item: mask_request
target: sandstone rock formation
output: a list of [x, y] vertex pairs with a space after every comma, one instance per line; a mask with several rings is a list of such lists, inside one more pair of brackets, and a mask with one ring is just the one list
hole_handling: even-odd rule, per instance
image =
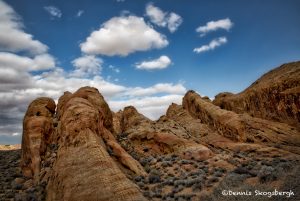
[[[218, 131], [223, 136], [235, 141], [241, 142], [258, 143], [262, 143], [271, 145], [280, 144], [291, 146], [295, 146], [295, 148], [300, 147], [300, 139], [299, 132], [293, 127], [286, 124], [274, 122], [257, 118], [254, 118], [246, 114], [237, 114], [231, 111], [224, 110], [202, 99], [199, 95], [192, 91], [189, 91], [183, 99], [183, 106], [194, 118], [198, 118], [202, 122], [207, 124]], [[300, 150], [296, 152], [299, 153]]]
[[41, 167], [41, 158], [45, 153], [48, 144], [58, 144], [59, 148], [55, 154], [56, 158], [52, 168], [48, 173], [47, 200], [145, 200], [136, 185], [129, 180], [121, 171], [109, 155], [107, 151], [107, 146], [110, 146], [122, 163], [132, 170], [137, 174], [146, 175], [140, 164], [128, 154], [119, 146], [110, 131], [113, 131], [112, 120], [112, 115], [107, 104], [97, 89], [88, 87], [83, 87], [73, 94], [69, 93], [65, 93], [59, 101], [58, 108], [58, 124], [54, 133], [52, 120], [55, 109], [55, 104], [53, 100], [44, 98], [37, 99], [31, 103], [25, 116], [24, 123], [24, 129], [22, 147], [22, 168], [25, 176], [33, 176], [35, 180], [39, 180], [39, 175]]
[[243, 113], [245, 112], [253, 116], [276, 121], [287, 123], [291, 125], [299, 127], [300, 125], [300, 61], [285, 64], [265, 74], [244, 91], [238, 94], [224, 93], [218, 94], [213, 102], [217, 105], [224, 109], [233, 111], [237, 113]]
[[55, 103], [52, 99], [48, 98], [38, 98], [32, 102], [29, 106], [24, 118], [23, 126], [22, 147], [22, 152], [21, 165], [23, 173], [26, 177], [30, 177], [34, 178], [35, 183], [39, 180], [39, 174], [41, 166], [41, 162], [42, 158], [45, 153], [47, 146], [50, 142], [51, 135], [53, 131], [53, 127], [52, 118], [55, 112]]
[[[182, 105], [171, 104], [165, 114], [154, 122], [137, 111], [133, 106], [129, 106], [115, 113], [111, 111], [104, 98], [95, 87], [83, 87], [74, 93], [66, 92], [58, 100], [57, 107], [51, 98], [38, 98], [30, 104], [24, 118], [24, 127], [22, 145], [21, 168], [24, 176], [14, 179], [11, 186], [16, 186], [16, 200], [79, 201], [151, 200], [155, 201], [164, 200], [223, 200], [221, 192], [224, 188], [239, 191], [257, 189], [265, 191], [286, 190], [300, 191], [298, 178], [300, 163], [300, 134], [298, 129], [299, 95], [298, 91], [299, 81], [299, 62], [285, 65], [262, 77], [259, 81], [240, 94], [236, 95], [229, 93], [219, 94], [213, 102], [206, 97], [202, 97], [193, 91], [188, 91], [183, 98]], [[266, 108], [264, 101], [274, 104]], [[300, 200], [297, 195], [290, 200]], [[0, 186], [0, 199], [2, 195]], [[289, 108], [294, 108], [291, 113]]]

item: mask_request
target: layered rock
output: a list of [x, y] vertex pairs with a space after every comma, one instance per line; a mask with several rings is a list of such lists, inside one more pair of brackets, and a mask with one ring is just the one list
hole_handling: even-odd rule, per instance
[[230, 110], [241, 114], [245, 112], [253, 116], [271, 120], [283, 122], [300, 128], [300, 62], [295, 62], [291, 63], [285, 64], [269, 72], [264, 75], [245, 90], [239, 94], [223, 93], [218, 94], [213, 102], [215, 104], [219, 106], [223, 109]]
[[193, 158], [199, 160], [205, 160], [211, 157], [213, 154], [209, 148], [196, 142], [189, 137], [181, 126], [175, 122], [167, 118], [162, 117], [156, 122], [152, 121], [141, 114], [134, 108], [134, 107], [130, 106], [125, 108], [122, 114], [121, 123], [121, 129], [127, 140], [123, 142], [123, 146], [127, 147], [128, 150], [134, 151], [142, 155], [157, 154], [177, 154], [183, 158]]
[[283, 123], [279, 123], [266, 120], [258, 118], [254, 118], [246, 114], [237, 114], [231, 111], [221, 109], [213, 104], [202, 99], [200, 95], [199, 95], [193, 91], [189, 91], [183, 98], [183, 106], [193, 117], [201, 120], [201, 122], [210, 125], [213, 129], [217, 130], [220, 134], [234, 141], [238, 142], [261, 143], [272, 145], [281, 144], [290, 146], [294, 146], [297, 153], [300, 153], [298, 148], [300, 144], [300, 139], [299, 132], [293, 127]]
[[[16, 186], [20, 192], [15, 200], [41, 200], [56, 201], [61, 200], [72, 201], [101, 200], [105, 201], [120, 200], [207, 200], [211, 195], [214, 201], [223, 199], [213, 194], [226, 187], [240, 192], [252, 188], [271, 191], [268, 187], [284, 190], [286, 186], [292, 186], [293, 192], [298, 192], [296, 176], [299, 172], [300, 137], [299, 132], [294, 126], [299, 95], [297, 91], [298, 81], [298, 67], [289, 68], [299, 63], [291, 63], [263, 76], [257, 84], [249, 87], [247, 93], [236, 95], [229, 93], [219, 94], [213, 103], [206, 97], [202, 97], [193, 91], [187, 92], [183, 99], [182, 105], [171, 104], [166, 113], [154, 122], [138, 112], [132, 105], [116, 113], [112, 112], [102, 96], [96, 88], [84, 87], [74, 93], [66, 92], [59, 98], [56, 111], [54, 100], [47, 98], [39, 98], [31, 103], [24, 118], [24, 130], [22, 144], [22, 158], [21, 163], [24, 177], [15, 179], [13, 185], [22, 180], [22, 184]], [[276, 105], [277, 100], [283, 104], [284, 112], [279, 115], [271, 106], [259, 114], [253, 107], [260, 108], [264, 105], [263, 101], [270, 101]], [[294, 94], [282, 99], [276, 96], [273, 101], [272, 94], [276, 94], [272, 88], [274, 80], [279, 80], [276, 85], [281, 94]], [[286, 111], [288, 107], [294, 108], [292, 113]], [[255, 95], [248, 100], [249, 91]], [[227, 103], [231, 99], [239, 101]], [[286, 77], [290, 72], [291, 80]], [[294, 114], [287, 116], [283, 113]], [[281, 121], [289, 124], [275, 122]], [[238, 185], [231, 186], [234, 182]], [[270, 110], [272, 115], [268, 116]]]
[[56, 107], [55, 103], [52, 99], [43, 97], [45, 98], [39, 98], [33, 101], [29, 106], [25, 115], [23, 123], [22, 147], [21, 162], [21, 166], [24, 176], [31, 178], [33, 178], [35, 182], [39, 182], [39, 175], [41, 167], [41, 161], [45, 153], [47, 146], [50, 142], [51, 136], [53, 132], [53, 121], [52, 119], [55, 112]]
[[[98, 91], [94, 88], [85, 87], [80, 89], [72, 95], [68, 94], [68, 99], [60, 108], [60, 129], [57, 133], [61, 136], [58, 142], [59, 146], [57, 153], [57, 158], [54, 164], [47, 188], [47, 200], [103, 200], [107, 201], [112, 200], [145, 200], [136, 185], [131, 182], [124, 174], [110, 156], [107, 151], [107, 146], [104, 140], [115, 150], [116, 146], [112, 145], [113, 140], [109, 139], [112, 135], [107, 128], [111, 128], [112, 119], [112, 115], [107, 115], [110, 111], [103, 98]], [[131, 157], [120, 154], [121, 158], [126, 161], [135, 161]], [[136, 162], [132, 167], [139, 164]]]
[[[47, 200], [145, 200], [136, 185], [129, 180], [109, 154], [107, 150], [112, 150], [114, 156], [118, 158], [118, 162], [122, 164], [138, 175], [146, 175], [146, 173], [141, 165], [120, 146], [113, 135], [112, 114], [102, 95], [95, 88], [85, 87], [72, 94], [68, 91], [59, 99], [57, 113], [55, 116], [55, 103], [52, 99], [46, 98], [39, 98], [33, 101], [29, 106], [24, 119], [24, 129], [22, 141], [22, 153], [21, 166], [23, 174], [27, 178], [33, 178], [36, 185], [43, 182], [49, 183], [46, 188], [47, 192]], [[49, 154], [53, 147], [56, 147], [54, 152]], [[32, 181], [28, 179], [27, 183]]]

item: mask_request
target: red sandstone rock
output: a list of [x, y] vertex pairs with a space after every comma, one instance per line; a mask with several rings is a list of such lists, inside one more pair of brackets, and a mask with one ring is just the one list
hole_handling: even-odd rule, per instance
[[21, 166], [23, 174], [27, 177], [32, 177], [36, 183], [38, 182], [41, 163], [42, 158], [45, 152], [53, 131], [53, 125], [52, 118], [54, 114], [56, 105], [52, 99], [48, 98], [38, 98], [31, 103], [28, 108], [24, 118], [23, 126], [22, 147], [22, 151]]
[[300, 62], [295, 62], [291, 63], [285, 64], [265, 74], [244, 91], [238, 94], [224, 93], [218, 94], [213, 102], [215, 104], [219, 106], [223, 109], [230, 110], [239, 113], [243, 113], [245, 112], [253, 116], [271, 120], [283, 122], [300, 128]]

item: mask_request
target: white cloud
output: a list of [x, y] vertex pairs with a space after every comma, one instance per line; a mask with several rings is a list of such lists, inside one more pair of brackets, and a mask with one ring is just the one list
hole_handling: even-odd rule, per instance
[[216, 39], [213, 39], [208, 45], [204, 45], [200, 47], [194, 49], [193, 51], [197, 53], [200, 53], [215, 49], [215, 48], [220, 46], [226, 43], [227, 43], [227, 38], [225, 37], [220, 37]]
[[102, 59], [98, 58], [93, 55], [85, 55], [83, 56], [78, 58], [72, 61], [72, 63], [75, 68], [75, 69], [71, 74], [71, 76], [78, 77], [88, 77], [93, 75], [97, 75], [101, 73], [102, 68], [101, 66], [103, 62]]
[[233, 24], [229, 18], [225, 18], [227, 19], [222, 19], [220, 20], [207, 22], [205, 26], [199, 26], [196, 30], [196, 32], [200, 33], [200, 36], [203, 36], [210, 32], [215, 31], [219, 29], [224, 29], [228, 31], [232, 28]]
[[[31, 73], [39, 74], [41, 71], [55, 69], [55, 59], [50, 55], [47, 52], [48, 47], [44, 44], [37, 40], [33, 40], [33, 36], [24, 32], [24, 26], [18, 14], [6, 3], [0, 0], [0, 71], [0, 141], [2, 141], [18, 143], [15, 141], [21, 138], [16, 134], [21, 132], [22, 126], [21, 122], [29, 102], [35, 97], [42, 93], [34, 93], [38, 90], [31, 90], [36, 87], [35, 77]], [[30, 89], [32, 93], [24, 93]]]
[[168, 28], [170, 31], [172, 33], [176, 31], [183, 21], [181, 17], [177, 14], [172, 12], [173, 13], [170, 13], [168, 20]]
[[[103, 61], [94, 55], [85, 55], [76, 59], [73, 61], [74, 69], [68, 72], [56, 66], [55, 59], [47, 53], [47, 48], [40, 51], [31, 51], [38, 50], [37, 46], [32, 46], [32, 44], [40, 44], [40, 47], [47, 47], [40, 42], [32, 43], [32, 39], [24, 42], [24, 46], [17, 47], [16, 51], [23, 50], [21, 54], [10, 52], [9, 47], [15, 45], [13, 40], [6, 44], [0, 43], [0, 49], [5, 51], [0, 53], [0, 141], [10, 143], [20, 143], [20, 135], [16, 134], [22, 132], [22, 120], [29, 104], [33, 100], [38, 97], [44, 96], [53, 98], [56, 100], [66, 91], [74, 92], [79, 88], [85, 86], [90, 86], [98, 88], [110, 105], [111, 108], [115, 111], [123, 108], [123, 106], [133, 105], [139, 109], [142, 113], [151, 118], [155, 118], [164, 113], [167, 106], [173, 102], [181, 101], [182, 96], [186, 89], [182, 84], [164, 83], [160, 83], [147, 87], [130, 87], [113, 83], [105, 79], [99, 74]], [[146, 24], [143, 19], [132, 16], [123, 18], [115, 18], [112, 22], [118, 21], [117, 25], [124, 23], [120, 28], [125, 28], [130, 34], [130, 29], [141, 33], [141, 30], [145, 31], [143, 36], [139, 38], [137, 44], [135, 43], [136, 37], [131, 38], [123, 35], [123, 40], [128, 39], [133, 42], [133, 45], [119, 53], [120, 55], [127, 51], [128, 52], [140, 50], [139, 43], [147, 42], [142, 47], [146, 49], [155, 47], [158, 48], [168, 44], [167, 40]], [[19, 32], [19, 37], [26, 35], [19, 26], [10, 26], [11, 32]], [[16, 15], [12, 8], [5, 4], [1, 3], [7, 7], [7, 10]], [[132, 23], [141, 29], [136, 29], [131, 27]], [[0, 20], [3, 20], [3, 14], [0, 12]], [[107, 28], [104, 24], [100, 30]], [[29, 53], [31, 53], [30, 56], [23, 56]], [[126, 23], [131, 24], [128, 28]], [[84, 76], [79, 79], [78, 75]], [[104, 40], [104, 42], [113, 42]], [[18, 38], [14, 39], [18, 42]]]
[[138, 51], [145, 51], [154, 48], [162, 48], [168, 45], [168, 42], [165, 36], [157, 32], [152, 28], [145, 23], [144, 19], [139, 17], [133, 16], [114, 17], [104, 23], [98, 31], [93, 31], [89, 37], [87, 38], [85, 42], [80, 44], [81, 51], [88, 54], [99, 54], [111, 56], [117, 55], [126, 56], [131, 53]]
[[9, 69], [14, 69], [20, 71], [30, 71], [45, 70], [56, 67], [55, 66], [55, 61], [53, 57], [51, 55], [47, 54], [38, 55], [33, 58], [26, 57], [24, 56], [20, 56], [12, 53], [4, 52], [0, 52], [0, 65], [2, 69], [8, 68]]
[[147, 88], [137, 87], [131, 88], [127, 88], [127, 91], [123, 93], [125, 94], [123, 95], [127, 95], [131, 97], [146, 96], [148, 96], [161, 93], [176, 94], [183, 94], [186, 92], [186, 88], [180, 83], [175, 85], [171, 83], [159, 83]]
[[148, 61], [144, 61], [136, 64], [136, 68], [139, 69], [151, 70], [162, 69], [167, 68], [171, 63], [171, 59], [167, 56], [163, 55], [156, 59]]
[[151, 3], [146, 6], [146, 14], [149, 18], [151, 22], [161, 27], [168, 27], [169, 31], [172, 33], [176, 31], [183, 21], [181, 17], [177, 14], [173, 12], [169, 14], [168, 13], [161, 10], [160, 8], [156, 7]]
[[44, 53], [47, 51], [48, 47], [40, 42], [36, 40], [33, 40], [33, 36], [29, 34], [26, 33], [22, 30], [24, 26], [20, 20], [20, 18], [11, 7], [1, 0], [0, 3], [0, 51], [9, 51], [13, 52], [24, 51], [28, 51], [33, 54], [39, 54]]
[[61, 10], [54, 6], [45, 6], [44, 9], [53, 17], [61, 18], [62, 17], [62, 13]]
[[76, 15], [77, 17], [81, 17], [83, 15], [84, 11], [85, 10], [79, 10]]
[[157, 120], [161, 115], [165, 114], [167, 109], [171, 103], [174, 103], [181, 104], [183, 96], [184, 95], [174, 94], [168, 94], [170, 95], [158, 96], [144, 97], [134, 98], [126, 100], [120, 101], [108, 100], [108, 103], [113, 111], [117, 111], [121, 108], [123, 108], [127, 106], [134, 105], [139, 112], [143, 114], [149, 118], [153, 120]]
[[163, 12], [160, 8], [153, 6], [153, 3], [152, 5], [151, 3], [146, 6], [146, 15], [150, 18], [151, 22], [159, 26], [165, 27], [167, 24], [166, 18], [167, 14], [168, 13]]

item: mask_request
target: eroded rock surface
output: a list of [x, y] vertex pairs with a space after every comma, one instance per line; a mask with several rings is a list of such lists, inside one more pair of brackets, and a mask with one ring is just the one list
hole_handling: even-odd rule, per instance
[[[237, 191], [244, 191], [257, 189], [263, 191], [284, 190], [300, 192], [298, 177], [300, 166], [300, 134], [297, 126], [299, 95], [297, 91], [299, 82], [299, 61], [281, 67], [262, 77], [259, 81], [240, 94], [236, 95], [229, 93], [220, 94], [213, 102], [206, 97], [202, 97], [193, 91], [186, 92], [181, 105], [171, 104], [165, 114], [155, 121], [149, 119], [137, 111], [133, 106], [129, 106], [115, 113], [111, 111], [104, 98], [96, 88], [84, 87], [73, 93], [66, 92], [60, 97], [56, 109], [54, 101], [48, 98], [39, 98], [31, 103], [24, 118], [21, 165], [23, 176], [18, 175], [4, 184], [14, 185], [18, 182], [15, 200], [85, 201], [162, 200], [211, 200], [215, 201], [223, 199], [221, 191], [225, 188]], [[0, 196], [4, 196], [12, 190], [0, 191]], [[266, 101], [273, 105], [263, 110]], [[300, 200], [298, 194], [289, 200]], [[294, 108], [291, 113], [288, 108]], [[249, 199], [256, 200], [257, 196]]]
[[245, 90], [239, 94], [223, 93], [220, 94], [215, 97], [214, 103], [224, 109], [233, 111], [239, 113], [243, 113], [245, 112], [253, 116], [276, 121], [284, 122], [297, 127], [300, 129], [300, 61], [282, 65], [278, 68], [272, 70], [264, 75]]
[[35, 182], [39, 182], [39, 175], [41, 167], [41, 161], [45, 153], [47, 145], [50, 143], [50, 139], [53, 132], [53, 124], [52, 119], [55, 112], [56, 107], [55, 103], [52, 99], [48, 98], [38, 98], [32, 102], [29, 106], [25, 115], [23, 125], [22, 148], [21, 166], [23, 173], [26, 177], [33, 178]]

